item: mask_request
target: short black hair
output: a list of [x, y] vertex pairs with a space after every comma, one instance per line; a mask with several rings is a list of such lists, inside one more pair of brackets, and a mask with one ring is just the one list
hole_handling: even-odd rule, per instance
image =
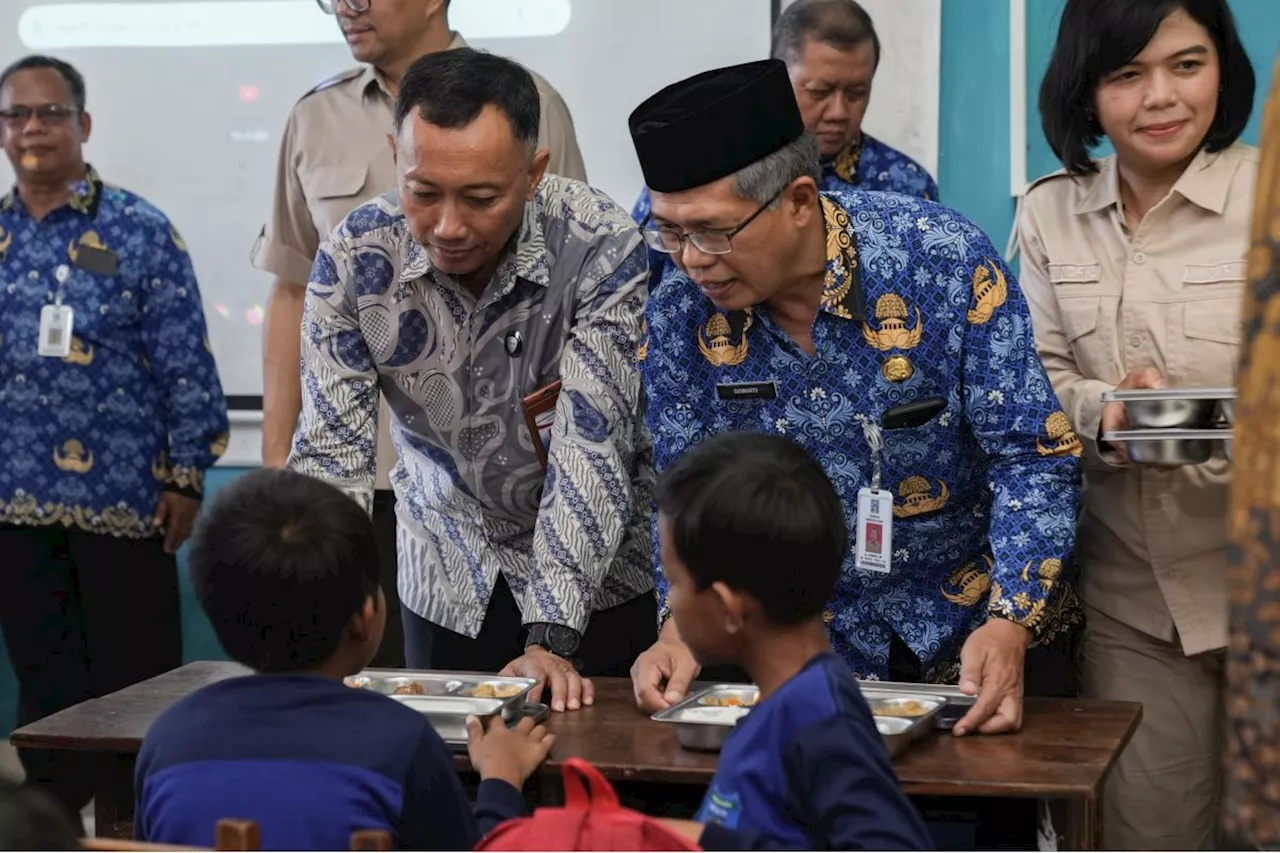
[[64, 807], [48, 793], [41, 789], [0, 779], [0, 850], [69, 851], [81, 849], [80, 832]]
[[1215, 117], [1202, 143], [1207, 152], [1222, 151], [1238, 139], [1249, 120], [1256, 84], [1254, 70], [1242, 44], [1227, 0], [1068, 0], [1061, 18], [1055, 47], [1039, 91], [1039, 107], [1043, 129], [1049, 145], [1071, 175], [1087, 175], [1098, 171], [1089, 151], [1100, 143], [1103, 131], [1094, 111], [1094, 95], [1099, 82], [1137, 57], [1169, 14], [1181, 9], [1209, 32], [1219, 56], [1221, 88]]
[[23, 70], [44, 69], [54, 70], [63, 78], [74, 106], [78, 112], [84, 113], [86, 105], [86, 85], [83, 77], [75, 67], [65, 61], [44, 55], [29, 55], [10, 64], [0, 74], [0, 90], [14, 74]]
[[189, 564], [195, 591], [226, 652], [235, 660], [262, 673], [311, 670], [328, 660], [337, 650], [348, 622], [378, 590], [378, 553], [371, 518], [356, 502], [331, 485], [290, 471], [264, 469], [245, 474], [219, 491], [203, 512], [192, 539]]
[[805, 450], [785, 437], [745, 432], [729, 432], [704, 440], [678, 460], [660, 476], [655, 495], [658, 509], [669, 521], [673, 547], [700, 591], [719, 581], [757, 598], [768, 619], [779, 625], [793, 625], [821, 614], [833, 593], [848, 547], [847, 521], [841, 500], [818, 462]]
[[877, 67], [881, 56], [881, 44], [869, 14], [855, 0], [796, 0], [781, 13], [774, 25], [772, 37], [772, 57], [784, 61], [789, 65], [799, 59], [807, 40], [812, 39], [842, 51], [849, 51], [868, 41], [872, 44]]
[[469, 48], [459, 48], [424, 55], [412, 64], [401, 80], [394, 113], [395, 129], [400, 129], [406, 117], [415, 109], [430, 124], [449, 129], [463, 128], [473, 122], [484, 107], [491, 104], [501, 110], [509, 119], [515, 138], [532, 150], [536, 146], [541, 116], [539, 95], [532, 76], [523, 66], [509, 59]]

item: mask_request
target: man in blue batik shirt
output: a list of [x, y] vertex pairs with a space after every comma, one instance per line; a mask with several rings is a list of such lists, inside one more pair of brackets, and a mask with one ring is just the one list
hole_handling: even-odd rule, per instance
[[[772, 56], [785, 62], [806, 129], [817, 139], [821, 158], [820, 189], [829, 193], [857, 189], [894, 192], [936, 201], [939, 188], [927, 170], [907, 155], [862, 131], [862, 124], [869, 103], [874, 76], [881, 57], [881, 45], [870, 16], [855, 0], [796, 0], [782, 12], [773, 28]], [[677, 269], [668, 256], [650, 249], [651, 287]], [[652, 210], [648, 188], [642, 190], [632, 210], [634, 221], [645, 226]]]
[[[659, 92], [631, 116], [632, 135], [655, 203], [647, 243], [674, 256], [681, 269], [650, 297], [641, 365], [657, 469], [662, 470], [703, 438], [735, 429], [786, 434], [819, 459], [842, 499], [853, 542], [861, 490], [878, 481], [893, 495], [889, 563], [881, 572], [859, 569], [850, 553], [825, 618], [834, 648], [861, 678], [954, 682], [978, 697], [955, 733], [1010, 731], [1021, 725], [1025, 656], [1030, 645], [1051, 648], [1080, 617], [1065, 573], [1074, 540], [1080, 448], [1036, 354], [1026, 305], [1013, 276], [987, 238], [962, 215], [939, 204], [898, 194], [820, 192], [817, 145], [802, 123], [781, 62], [772, 60], [704, 74]], [[632, 672], [641, 706], [656, 710], [679, 698], [698, 670], [673, 623], [664, 624], [659, 642], [640, 658]], [[881, 426], [889, 409], [939, 399], [941, 408], [924, 422]], [[658, 575], [660, 604], [665, 613], [665, 587]], [[869, 449], [874, 436], [884, 445], [878, 454]]]
[[[0, 72], [0, 136], [16, 176], [16, 187], [0, 200], [0, 554], [0, 626], [19, 684], [18, 726], [182, 664], [176, 551], [189, 532], [201, 500], [203, 475], [225, 449], [228, 427], [225, 403], [209, 344], [195, 273], [182, 240], [163, 214], [143, 198], [104, 183], [81, 156], [91, 128], [82, 76], [65, 62], [33, 55]], [[74, 815], [88, 802], [94, 786], [93, 764], [73, 754], [22, 751], [27, 780], [50, 789]]]

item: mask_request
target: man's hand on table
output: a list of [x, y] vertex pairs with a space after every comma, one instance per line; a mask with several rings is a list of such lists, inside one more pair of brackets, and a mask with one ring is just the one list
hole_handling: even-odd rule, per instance
[[594, 704], [594, 688], [590, 680], [581, 676], [570, 661], [558, 656], [538, 645], [529, 645], [522, 656], [510, 662], [498, 675], [533, 678], [540, 682], [527, 694], [530, 702], [540, 702], [544, 687], [549, 688], [550, 698], [548, 703], [554, 711], [574, 710]]
[[638, 657], [631, 669], [634, 695], [639, 708], [649, 714], [666, 708], [684, 698], [690, 685], [699, 676], [700, 668], [687, 646], [680, 639], [672, 619], [668, 619], [662, 630], [658, 641]]
[[1003, 618], [993, 618], [970, 634], [961, 651], [960, 687], [963, 692], [978, 696], [969, 712], [954, 725], [954, 734], [960, 737], [971, 733], [992, 734], [1015, 731], [1021, 726], [1023, 699], [1025, 653], [1031, 641], [1031, 632], [1022, 626]]

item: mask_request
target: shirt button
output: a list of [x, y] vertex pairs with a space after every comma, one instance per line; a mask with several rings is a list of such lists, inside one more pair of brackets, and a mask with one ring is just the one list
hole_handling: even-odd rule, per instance
[[1143, 342], [1143, 339], [1141, 335], [1135, 335], [1130, 338], [1130, 345], [1136, 348], [1141, 346]]
[[1141, 264], [1145, 262], [1145, 254], [1141, 252], [1136, 252], [1133, 257], [1133, 261], [1137, 264]]

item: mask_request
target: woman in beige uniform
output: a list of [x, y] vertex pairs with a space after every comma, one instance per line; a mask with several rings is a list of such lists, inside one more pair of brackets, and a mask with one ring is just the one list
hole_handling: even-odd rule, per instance
[[[1226, 643], [1226, 520], [1230, 467], [1222, 458], [1186, 468], [1154, 468], [1131, 465], [1124, 447], [1103, 443], [1101, 434], [1128, 427], [1123, 404], [1102, 404], [1102, 393], [1117, 388], [1233, 386], [1239, 349], [1240, 319], [1257, 151], [1237, 141], [1253, 104], [1254, 74], [1224, 0], [1068, 0], [1039, 99], [1044, 131], [1066, 169], [1037, 181], [1025, 196], [1019, 224], [1023, 288], [1031, 306], [1037, 345], [1052, 382], [1085, 445], [1085, 488], [1077, 550], [1087, 615], [1081, 672], [1087, 696], [1144, 703], [1144, 719], [1106, 786], [1103, 823], [1105, 849], [1196, 849], [1213, 847], [1222, 771], [1224, 647]], [[1116, 155], [1094, 160], [1088, 153], [1106, 136]]]

